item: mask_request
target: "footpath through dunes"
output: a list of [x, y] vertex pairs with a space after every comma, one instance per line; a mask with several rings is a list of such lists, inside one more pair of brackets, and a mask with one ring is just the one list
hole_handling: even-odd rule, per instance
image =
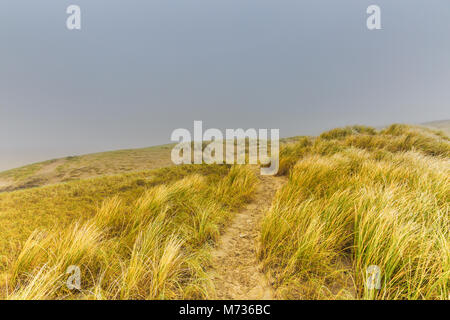
[[260, 232], [260, 225], [263, 215], [270, 207], [276, 192], [285, 182], [286, 178], [282, 177], [268, 176], [259, 176], [259, 182], [253, 199], [243, 210], [236, 214], [230, 226], [226, 229], [219, 242], [217, 247], [212, 253], [212, 267], [213, 281], [215, 288], [215, 298], [223, 300], [265, 300], [274, 299], [274, 292], [271, 285], [265, 275], [261, 272], [259, 262], [256, 256], [257, 243]]

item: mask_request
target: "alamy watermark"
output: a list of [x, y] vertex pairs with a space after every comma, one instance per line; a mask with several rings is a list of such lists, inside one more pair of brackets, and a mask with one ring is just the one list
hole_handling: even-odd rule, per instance
[[371, 265], [367, 267], [366, 272], [366, 288], [370, 290], [376, 289], [379, 290], [381, 289], [381, 270], [378, 266], [374, 265]]
[[[76, 5], [71, 5], [67, 7], [66, 12], [69, 16], [67, 18], [66, 22], [66, 26], [68, 30], [81, 30], [81, 10], [80, 6]], [[377, 5], [371, 5], [367, 8], [366, 12], [369, 16], [366, 21], [366, 25], [369, 30], [381, 30], [381, 8]]]
[[67, 268], [66, 273], [66, 274], [70, 275], [66, 281], [66, 285], [69, 290], [75, 290], [73, 289], [80, 290], [81, 288], [81, 271], [79, 267], [75, 265], [72, 265]]
[[81, 28], [81, 8], [77, 5], [69, 5], [71, 6], [67, 7], [66, 12], [69, 15], [66, 21], [66, 25], [67, 29], [72, 30], [80, 30]]
[[[244, 129], [225, 129], [225, 136], [221, 130], [213, 128], [208, 129], [203, 133], [203, 121], [194, 121], [194, 129], [193, 136], [189, 130], [181, 128], [174, 130], [171, 136], [171, 140], [179, 143], [172, 149], [171, 158], [174, 164], [200, 164], [204, 163], [209, 164], [246, 164], [248, 159], [248, 164], [261, 164], [261, 175], [274, 175], [278, 172], [279, 166], [279, 129], [270, 129], [270, 138], [268, 129], [249, 129], [244, 131]], [[207, 144], [206, 148], [203, 144]]]
[[371, 5], [367, 8], [366, 12], [370, 15], [367, 19], [366, 25], [369, 30], [379, 30], [382, 28], [381, 25], [381, 8], [377, 5]]

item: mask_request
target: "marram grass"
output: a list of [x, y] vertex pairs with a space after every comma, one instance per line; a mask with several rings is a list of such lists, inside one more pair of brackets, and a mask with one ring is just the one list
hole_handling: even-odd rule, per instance
[[[209, 264], [209, 249], [217, 240], [221, 231], [231, 217], [233, 212], [248, 200], [255, 186], [256, 178], [252, 170], [244, 166], [233, 167], [222, 177], [211, 180], [200, 174], [189, 174], [180, 180], [148, 188], [137, 199], [126, 205], [127, 198], [123, 199], [118, 195], [106, 199], [91, 218], [72, 223], [61, 229], [33, 232], [23, 244], [15, 259], [8, 264], [4, 271], [1, 285], [2, 298], [11, 299], [142, 299], [209, 298], [214, 292], [210, 278], [206, 271]], [[81, 271], [81, 285], [79, 290], [69, 290], [66, 284], [68, 277], [66, 273], [70, 266], [78, 266]]]
[[[278, 297], [290, 299], [449, 299], [450, 265], [450, 226], [449, 209], [450, 191], [449, 140], [444, 135], [429, 130], [396, 125], [377, 133], [371, 128], [353, 127], [333, 130], [312, 141], [301, 141], [281, 152], [287, 160], [281, 162], [284, 172], [289, 174], [289, 181], [277, 194], [263, 221], [259, 253], [265, 269], [275, 281]], [[371, 265], [379, 269], [380, 289], [368, 285]]]
[[[359, 126], [334, 129], [316, 138], [302, 137], [282, 147], [279, 174], [289, 176], [286, 185], [276, 194], [271, 207], [263, 218], [257, 253], [265, 272], [269, 274], [278, 298], [291, 299], [449, 299], [450, 265], [450, 222], [449, 211], [450, 189], [450, 140], [445, 134], [427, 129], [402, 125], [394, 125], [382, 130]], [[235, 212], [251, 199], [256, 183], [256, 175], [246, 166], [200, 166], [177, 167], [107, 176], [0, 194], [0, 299], [206, 299], [214, 296], [214, 289], [208, 269], [211, 249], [219, 239], [222, 231]], [[79, 290], [69, 290], [66, 284], [69, 266], [79, 266], [81, 273], [81, 286]], [[375, 266], [379, 271], [379, 288], [369, 287], [370, 271]]]

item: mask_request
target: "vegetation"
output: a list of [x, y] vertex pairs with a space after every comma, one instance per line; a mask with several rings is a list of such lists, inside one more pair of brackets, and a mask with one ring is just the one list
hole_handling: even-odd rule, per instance
[[[39, 187], [64, 182], [77, 181], [97, 177], [101, 177], [111, 175], [117, 175], [123, 173], [135, 173], [172, 166], [171, 153], [174, 144], [164, 145], [138, 149], [128, 149], [98, 153], [76, 156], [70, 156], [63, 158], [50, 160], [0, 172], [0, 193]], [[290, 144], [298, 140], [301, 137], [293, 137], [289, 138], [281, 139], [281, 145]], [[204, 148], [211, 142], [205, 142], [202, 147]], [[248, 144], [246, 147], [246, 154], [248, 159]]]
[[52, 184], [108, 175], [116, 175], [120, 173], [127, 173], [155, 169], [168, 166], [172, 164], [170, 158], [171, 145], [163, 145], [154, 147], [138, 149], [121, 150], [77, 156], [73, 156], [41, 162], [2, 172], [0, 172], [0, 191], [11, 191]]
[[[10, 251], [5, 258], [1, 286], [2, 296], [11, 299], [133, 299], [206, 298], [214, 291], [204, 270], [208, 265], [208, 249], [217, 239], [222, 229], [234, 211], [251, 198], [256, 181], [253, 171], [245, 167], [207, 166], [201, 165], [168, 168], [156, 171], [149, 180], [142, 180], [146, 173], [100, 178], [84, 181], [3, 194], [3, 208], [6, 202], [18, 211], [17, 199], [43, 199], [36, 206], [45, 212], [56, 228], [48, 228], [48, 223], [41, 224], [44, 229], [34, 231], [15, 253]], [[75, 265], [81, 269], [81, 290], [69, 290], [66, 285], [68, 267]], [[100, 197], [102, 191], [110, 195], [94, 213], [89, 214], [84, 211], [88, 206], [87, 196]], [[71, 209], [74, 219], [58, 217], [58, 209]], [[26, 215], [30, 212], [22, 209], [23, 220], [33, 221], [33, 217]], [[14, 220], [18, 213], [10, 213], [6, 220]]]
[[[374, 129], [358, 127], [338, 129], [325, 133], [315, 140], [305, 139], [282, 151], [281, 173], [289, 173], [289, 181], [276, 196], [272, 207], [265, 217], [263, 222], [259, 256], [266, 270], [275, 280], [275, 286], [280, 297], [294, 299], [345, 299], [352, 298], [375, 299], [448, 299], [450, 275], [450, 231], [449, 206], [450, 194], [449, 167], [450, 145], [447, 136], [432, 131], [401, 125], [394, 125], [378, 133]], [[377, 290], [365, 284], [372, 279], [369, 266], [376, 266], [380, 271], [381, 289]]]
[[[214, 296], [214, 289], [208, 269], [210, 262], [210, 250], [235, 212], [251, 199], [257, 180], [253, 170], [246, 166], [206, 165], [172, 166], [155, 170], [145, 170], [143, 150], [128, 150], [55, 160], [2, 173], [0, 177], [26, 182], [35, 181], [35, 188], [0, 193], [0, 299], [206, 299]], [[360, 126], [333, 129], [317, 137], [297, 137], [285, 140], [281, 149], [279, 174], [288, 176], [287, 184], [279, 190], [263, 219], [257, 254], [279, 297], [285, 299], [448, 299], [450, 276], [450, 220], [449, 211], [450, 189], [450, 138], [443, 132], [403, 125], [393, 125], [382, 130]], [[70, 290], [66, 284], [72, 266], [80, 267], [81, 289]], [[61, 183], [61, 179], [36, 181], [50, 165], [53, 170], [46, 173], [68, 175], [77, 180]], [[85, 170], [89, 178], [76, 177], [73, 170]], [[370, 285], [376, 282], [379, 269], [379, 289]], [[127, 163], [129, 153], [138, 152]]]

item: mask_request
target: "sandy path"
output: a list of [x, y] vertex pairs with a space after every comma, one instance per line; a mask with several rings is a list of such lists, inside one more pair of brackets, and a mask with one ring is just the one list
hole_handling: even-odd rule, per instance
[[257, 242], [260, 232], [260, 225], [263, 215], [270, 207], [273, 198], [276, 192], [284, 183], [285, 179], [280, 177], [266, 176], [259, 176], [259, 183], [255, 192], [254, 200], [246, 206], [246, 208], [237, 214], [221, 238], [217, 247], [212, 254], [212, 271], [214, 276], [213, 280], [215, 287], [217, 299], [263, 300], [274, 299], [273, 290], [263, 273], [260, 271], [260, 267], [256, 257], [256, 248]]

